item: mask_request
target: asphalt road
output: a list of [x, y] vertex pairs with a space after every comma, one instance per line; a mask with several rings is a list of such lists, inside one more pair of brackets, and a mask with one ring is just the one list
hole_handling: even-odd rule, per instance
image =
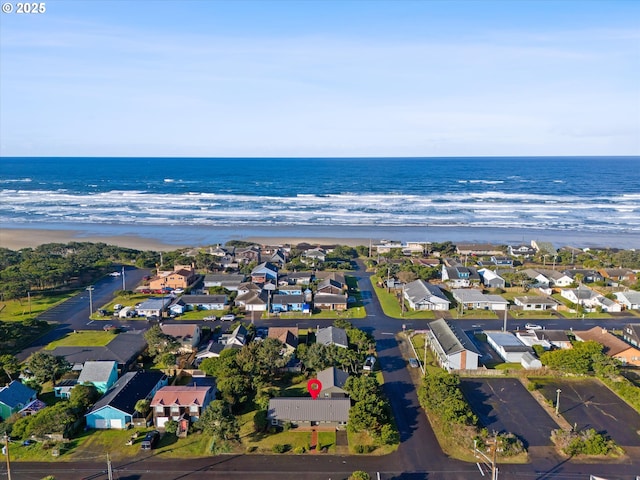
[[[75, 330], [83, 330], [100, 329], [104, 326], [102, 322], [96, 322], [90, 319], [90, 302], [95, 313], [101, 306], [111, 301], [115, 291], [123, 289], [123, 280], [121, 275], [116, 277], [107, 275], [95, 283], [91, 292], [87, 290], [81, 291], [63, 303], [39, 315], [38, 319], [57, 325], [54, 329], [38, 339], [28, 348], [24, 350], [17, 356], [20, 361], [26, 360], [32, 353], [41, 349], [49, 343]], [[132, 290], [142, 281], [143, 277], [150, 274], [150, 270], [126, 266], [125, 271], [125, 288]], [[114, 267], [114, 271], [121, 272], [121, 267]]]
[[[380, 480], [466, 480], [484, 478], [476, 465], [450, 459], [442, 452], [424, 414], [420, 409], [416, 392], [394, 336], [405, 322], [408, 328], [426, 328], [427, 320], [414, 320], [407, 322], [387, 317], [382, 310], [369, 280], [370, 275], [359, 263], [359, 286], [364, 295], [368, 318], [352, 321], [355, 325], [372, 333], [375, 339], [381, 368], [385, 379], [384, 390], [390, 401], [400, 433], [401, 444], [396, 452], [382, 457], [317, 455], [289, 456], [227, 455], [204, 459], [158, 460], [153, 457], [113, 464], [114, 478], [122, 480], [237, 479], [310, 479], [345, 479], [353, 470], [365, 470], [374, 477], [380, 472]], [[575, 480], [597, 475], [613, 480], [636, 480], [636, 475], [640, 475], [640, 459], [632, 458], [621, 464], [592, 465], [578, 464], [552, 455], [536, 456], [532, 454], [530, 465], [500, 465], [500, 479]], [[59, 480], [107, 479], [106, 459], [100, 463], [62, 462], [53, 464], [23, 463], [12, 465], [12, 471], [20, 472], [14, 478], [29, 480], [52, 474]], [[324, 321], [311, 321], [307, 319], [282, 321], [273, 319], [255, 321], [256, 325], [281, 325], [313, 327]], [[501, 320], [462, 320], [470, 328], [501, 329]], [[590, 320], [571, 320], [571, 326], [581, 324], [588, 329]], [[617, 324], [629, 323], [629, 319], [614, 319]], [[561, 319], [554, 328], [567, 328]], [[514, 321], [509, 321], [509, 329], [518, 324]], [[6, 471], [0, 468], [0, 476]]]

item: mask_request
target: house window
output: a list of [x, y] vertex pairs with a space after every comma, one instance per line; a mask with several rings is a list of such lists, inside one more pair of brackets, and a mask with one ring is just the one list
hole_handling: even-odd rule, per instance
[[199, 406], [197, 405], [191, 405], [189, 408], [190, 412], [193, 413], [198, 413], [199, 411]]
[[180, 407], [178, 406], [172, 406], [171, 409], [171, 414], [179, 414], [180, 412]]
[[162, 406], [156, 406], [155, 409], [156, 412], [159, 413], [164, 413], [164, 407]]
[[278, 424], [278, 420], [276, 418], [272, 418], [274, 419], [271, 419], [271, 423], [273, 426], [277, 426]]

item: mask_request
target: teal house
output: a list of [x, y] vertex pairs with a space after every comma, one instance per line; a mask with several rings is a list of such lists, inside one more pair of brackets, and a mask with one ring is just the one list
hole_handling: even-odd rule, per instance
[[78, 378], [78, 384], [83, 384], [90, 383], [94, 385], [98, 391], [103, 394], [114, 385], [118, 378], [118, 365], [116, 361], [86, 361]]
[[107, 393], [95, 403], [92, 409], [85, 416], [87, 427], [94, 429], [125, 429], [131, 426], [136, 418], [140, 417], [139, 413], [135, 411], [135, 406], [138, 400], [146, 399], [151, 400], [156, 392], [161, 388], [167, 385], [168, 379], [162, 372], [152, 371], [126, 372]]
[[37, 392], [14, 379], [8, 386], [0, 387], [0, 417], [2, 420], [6, 420], [14, 413], [18, 412], [35, 400], [37, 396]]

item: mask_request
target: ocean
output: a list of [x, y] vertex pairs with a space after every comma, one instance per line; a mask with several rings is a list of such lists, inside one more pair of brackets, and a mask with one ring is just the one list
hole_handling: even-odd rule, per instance
[[467, 239], [471, 241], [529, 241], [531, 234], [560, 242], [563, 238], [580, 239], [580, 243], [623, 243], [622, 247], [640, 247], [640, 157], [353, 158], [16, 158], [0, 157], [0, 225], [4, 228], [74, 229], [89, 232], [154, 236], [169, 243], [179, 243], [181, 228], [200, 233], [201, 241], [215, 243], [233, 237], [281, 235], [334, 237], [355, 236], [363, 238], [441, 241]]

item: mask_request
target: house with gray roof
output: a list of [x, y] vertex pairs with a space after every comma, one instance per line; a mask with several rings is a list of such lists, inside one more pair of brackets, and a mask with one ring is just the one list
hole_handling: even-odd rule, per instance
[[89, 383], [95, 386], [95, 387], [99, 393], [104, 394], [116, 381], [118, 377], [118, 365], [116, 361], [86, 361], [78, 378], [78, 384], [84, 384]]
[[455, 300], [466, 309], [479, 309], [499, 311], [505, 311], [508, 307], [508, 301], [499, 295], [495, 295], [485, 294], [481, 291], [477, 289], [453, 289], [451, 292]]
[[621, 292], [613, 293], [619, 303], [629, 310], [640, 310], [640, 292], [632, 290]]
[[520, 296], [514, 298], [514, 304], [519, 307], [523, 310], [530, 311], [536, 311], [557, 310], [558, 304], [556, 300], [551, 297], [543, 296]]
[[185, 305], [188, 310], [224, 310], [228, 304], [228, 296], [223, 294], [218, 294], [214, 295], [182, 295], [177, 301], [177, 303]]
[[429, 323], [429, 330], [427, 333], [427, 341], [430, 347], [435, 354], [441, 367], [450, 372], [454, 370], [468, 369], [473, 370], [479, 368], [479, 361], [481, 354], [467, 335], [460, 327], [443, 319], [439, 319]]
[[348, 372], [334, 367], [330, 367], [317, 373], [316, 378], [321, 382], [322, 386], [319, 394], [319, 398], [339, 398], [348, 397], [348, 393], [343, 388], [349, 376]]
[[450, 302], [439, 287], [428, 283], [423, 280], [416, 280], [405, 285], [403, 295], [412, 310], [426, 310], [447, 311], [450, 306]]
[[167, 296], [165, 297], [160, 297], [150, 298], [143, 302], [135, 309], [137, 315], [147, 317], [152, 316], [156, 316], [160, 317], [162, 314], [174, 300], [174, 297]]
[[86, 361], [112, 360], [118, 362], [118, 369], [120, 374], [127, 371], [135, 362], [137, 358], [144, 350], [148, 346], [141, 330], [132, 330], [117, 334], [107, 345], [95, 347], [77, 346], [63, 346], [57, 347], [49, 352], [55, 356], [62, 356], [73, 365], [84, 365]]
[[496, 331], [485, 331], [489, 345], [493, 348], [504, 361], [510, 363], [520, 363], [524, 354], [533, 352], [532, 348], [525, 345], [514, 335], [508, 332]]
[[442, 280], [453, 288], [467, 288], [471, 286], [480, 284], [480, 277], [476, 269], [472, 267], [466, 267], [458, 265], [457, 266], [449, 267], [443, 265], [441, 275], [442, 273]]
[[640, 347], [640, 324], [626, 324], [623, 330], [623, 339], [628, 343], [636, 347]]
[[587, 311], [595, 311], [600, 309], [604, 312], [618, 312], [622, 311], [622, 306], [618, 303], [583, 285], [581, 285], [577, 288], [573, 289], [562, 289], [560, 292], [562, 297], [567, 299], [574, 304], [582, 306]]
[[348, 296], [345, 294], [338, 294], [320, 293], [315, 295], [313, 299], [314, 307], [323, 310], [328, 310], [343, 311], [347, 309], [348, 305]]
[[482, 282], [487, 288], [504, 288], [506, 283], [504, 279], [501, 277], [494, 271], [487, 268], [483, 268], [478, 270], [478, 274], [481, 276]]
[[240, 284], [242, 284], [246, 279], [246, 274], [207, 274], [204, 278], [203, 284], [204, 288], [222, 287], [230, 291], [237, 291]]
[[124, 429], [129, 427], [139, 415], [135, 410], [135, 406], [138, 401], [144, 399], [151, 400], [157, 391], [168, 384], [168, 377], [159, 371], [139, 371], [125, 373], [103, 397], [99, 399], [85, 416], [88, 428], [101, 429]]
[[323, 427], [334, 427], [338, 429], [345, 427], [348, 421], [351, 400], [347, 398], [323, 398], [313, 399], [309, 397], [278, 397], [270, 399], [267, 414], [268, 421], [275, 426], [281, 426], [288, 422], [300, 428]]
[[316, 342], [327, 346], [331, 345], [335, 345], [345, 349], [349, 347], [347, 335], [345, 330], [343, 329], [332, 326], [327, 327], [319, 329], [316, 334]]

